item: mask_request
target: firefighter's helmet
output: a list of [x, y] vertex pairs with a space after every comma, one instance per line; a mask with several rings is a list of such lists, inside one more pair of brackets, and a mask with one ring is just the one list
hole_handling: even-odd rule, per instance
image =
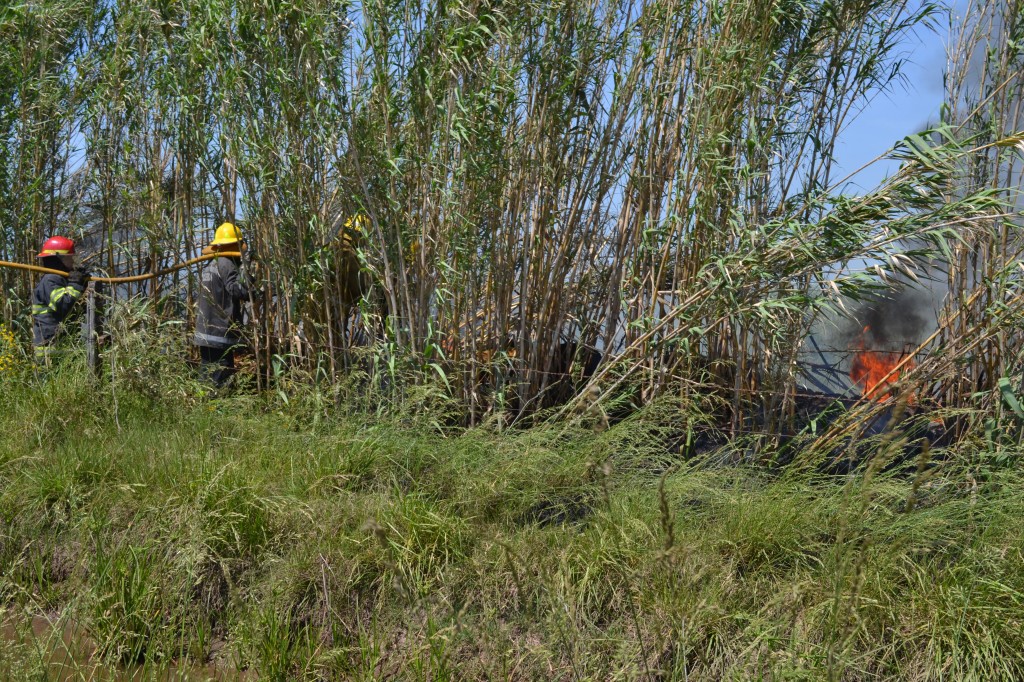
[[59, 256], [74, 255], [75, 251], [74, 241], [68, 238], [60, 236], [53, 236], [45, 241], [40, 252], [36, 257], [41, 258], [51, 256]]
[[241, 241], [242, 237], [241, 233], [238, 227], [229, 222], [224, 222], [216, 229], [214, 240], [210, 243], [213, 245], [222, 245], [235, 244]]

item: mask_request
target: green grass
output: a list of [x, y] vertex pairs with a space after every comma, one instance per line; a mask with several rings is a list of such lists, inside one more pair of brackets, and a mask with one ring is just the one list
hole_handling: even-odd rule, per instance
[[[572, 680], [825, 679], [1014, 679], [1024, 675], [1023, 475], [1009, 468], [978, 473], [946, 465], [923, 483], [911, 474], [835, 478], [737, 467], [712, 468], [677, 462], [659, 452], [659, 421], [643, 413], [600, 433], [558, 425], [497, 434], [485, 428], [444, 434], [422, 416], [369, 417], [323, 407], [315, 420], [301, 395], [284, 404], [249, 396], [164, 402], [123, 390], [114, 406], [109, 386], [96, 392], [82, 379], [68, 377], [40, 387], [5, 382], [0, 403], [0, 523], [0, 594], [12, 613], [56, 614], [86, 634], [102, 664], [166, 673], [183, 660], [257, 674], [260, 679], [561, 679]], [[42, 678], [54, 644], [9, 636], [0, 645], [0, 668], [7, 679]]]

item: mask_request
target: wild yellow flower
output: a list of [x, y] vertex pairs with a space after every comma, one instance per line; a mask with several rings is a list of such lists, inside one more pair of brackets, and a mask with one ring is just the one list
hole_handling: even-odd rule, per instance
[[20, 365], [21, 357], [16, 336], [5, 325], [0, 325], [0, 375], [11, 372], [16, 369]]

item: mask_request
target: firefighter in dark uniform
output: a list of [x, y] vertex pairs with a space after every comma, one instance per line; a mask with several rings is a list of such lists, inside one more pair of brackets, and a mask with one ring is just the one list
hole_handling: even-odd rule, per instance
[[36, 361], [46, 365], [52, 357], [54, 348], [65, 333], [64, 329], [70, 321], [76, 303], [85, 289], [88, 272], [80, 267], [74, 267], [74, 241], [59, 235], [46, 240], [37, 258], [41, 259], [41, 265], [49, 269], [59, 270], [67, 274], [61, 275], [48, 273], [43, 275], [33, 291], [32, 305], [33, 325], [33, 338]]
[[[236, 348], [242, 344], [243, 304], [249, 297], [249, 285], [248, 278], [238, 257], [221, 256], [206, 262], [202, 271], [198, 310], [194, 340], [200, 351], [201, 371], [204, 378], [218, 387], [223, 387], [235, 372], [234, 359]], [[241, 233], [233, 223], [224, 223], [217, 228], [214, 239], [209, 248], [214, 252], [234, 252], [243, 249]]]

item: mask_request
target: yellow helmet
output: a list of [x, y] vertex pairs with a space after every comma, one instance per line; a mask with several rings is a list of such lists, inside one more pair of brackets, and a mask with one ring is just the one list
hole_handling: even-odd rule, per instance
[[345, 222], [341, 231], [341, 237], [346, 246], [352, 247], [365, 232], [368, 225], [368, 222], [365, 216], [361, 214], [357, 214], [348, 218]]
[[242, 240], [242, 236], [238, 227], [233, 224], [228, 222], [224, 222], [216, 229], [214, 240], [210, 243], [213, 245], [224, 245], [237, 243]]
[[357, 232], [363, 232], [368, 222], [367, 218], [362, 214], [356, 214], [356, 215], [349, 217], [344, 224], [344, 228], [347, 230], [351, 230]]

